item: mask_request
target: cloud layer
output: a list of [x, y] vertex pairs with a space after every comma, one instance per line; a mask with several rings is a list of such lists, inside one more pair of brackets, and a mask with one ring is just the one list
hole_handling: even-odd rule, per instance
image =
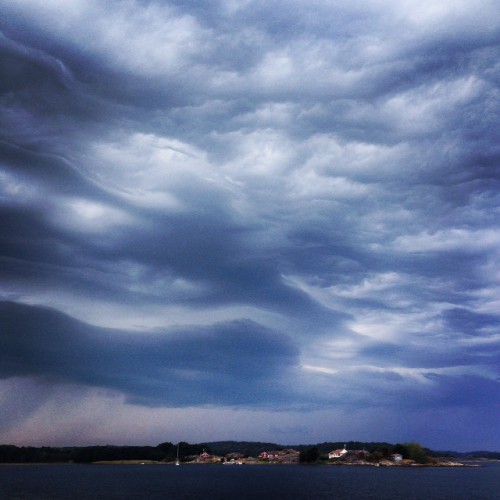
[[[295, 430], [314, 417], [324, 430], [317, 440], [344, 439], [342, 430], [329, 426], [322, 412], [329, 412], [356, 439], [369, 425], [381, 439], [413, 439], [416, 433], [430, 446], [467, 447], [472, 439], [436, 431], [449, 419], [476, 414], [494, 422], [500, 406], [499, 146], [499, 8], [496, 2], [349, 2], [244, 2], [110, 1], [25, 1], [2, 1], [0, 28], [0, 263], [1, 291], [0, 324], [2, 396], [12, 407], [11, 388], [19, 384], [29, 394], [33, 383], [54, 388], [27, 413], [57, 406], [57, 390], [89, 402], [107, 393], [142, 411], [188, 412], [194, 423], [197, 411], [236, 411], [261, 415], [247, 439], [258, 439], [276, 426], [273, 409]], [[21, 443], [34, 439], [36, 424], [16, 429], [7, 414], [6, 438]], [[382, 424], [382, 414], [405, 408], [404, 428], [396, 432]], [[498, 427], [476, 446], [499, 449]], [[425, 433], [421, 426], [431, 413], [441, 416]], [[225, 428], [214, 415], [210, 438]], [[283, 438], [301, 440], [298, 431], [284, 431]], [[356, 416], [354, 425], [335, 411]], [[77, 413], [91, 425], [92, 412]], [[124, 441], [130, 424], [122, 422]], [[54, 432], [46, 442], [61, 440]]]

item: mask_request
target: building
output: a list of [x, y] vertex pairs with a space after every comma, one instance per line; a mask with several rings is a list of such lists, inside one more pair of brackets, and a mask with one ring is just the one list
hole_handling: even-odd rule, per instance
[[263, 451], [259, 456], [260, 459], [267, 460], [274, 460], [279, 458], [280, 452], [278, 451]]
[[329, 459], [340, 458], [348, 452], [347, 448], [346, 450], [346, 446], [345, 443], [343, 449], [338, 449], [333, 451], [329, 453], [328, 457]]
[[282, 463], [299, 463], [300, 452], [292, 449], [284, 449], [286, 450], [272, 451], [264, 451], [259, 455], [259, 459], [263, 460], [267, 460]]

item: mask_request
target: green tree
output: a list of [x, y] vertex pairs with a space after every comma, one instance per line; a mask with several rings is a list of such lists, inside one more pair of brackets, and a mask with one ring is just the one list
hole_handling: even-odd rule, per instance
[[312, 447], [300, 452], [299, 459], [300, 463], [313, 463], [317, 462], [320, 456], [320, 453], [318, 447], [314, 446], [316, 447]]
[[380, 451], [376, 450], [375, 450], [368, 456], [367, 461], [372, 462], [378, 462], [384, 458], [383, 454]]
[[165, 442], [160, 444], [156, 447], [158, 451], [162, 456], [161, 455], [161, 460], [166, 461], [173, 461], [176, 457], [176, 447], [170, 442]]
[[407, 454], [409, 459], [413, 460], [417, 463], [424, 464], [429, 462], [429, 458], [424, 448], [418, 443], [414, 442], [404, 443], [407, 450]]

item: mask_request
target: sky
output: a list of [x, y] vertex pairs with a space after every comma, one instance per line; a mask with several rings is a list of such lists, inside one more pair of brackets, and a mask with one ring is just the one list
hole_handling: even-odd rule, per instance
[[290, 444], [356, 440], [419, 443], [438, 450], [500, 450], [500, 4], [495, 0], [211, 0], [0, 0], [0, 442], [18, 445], [156, 444], [167, 441], [259, 440]]

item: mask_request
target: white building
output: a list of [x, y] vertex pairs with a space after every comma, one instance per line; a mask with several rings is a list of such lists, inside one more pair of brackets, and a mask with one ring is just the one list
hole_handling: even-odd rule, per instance
[[346, 454], [348, 450], [347, 451], [346, 446], [345, 443], [343, 449], [338, 449], [333, 451], [329, 453], [329, 459], [338, 458], [339, 458]]

